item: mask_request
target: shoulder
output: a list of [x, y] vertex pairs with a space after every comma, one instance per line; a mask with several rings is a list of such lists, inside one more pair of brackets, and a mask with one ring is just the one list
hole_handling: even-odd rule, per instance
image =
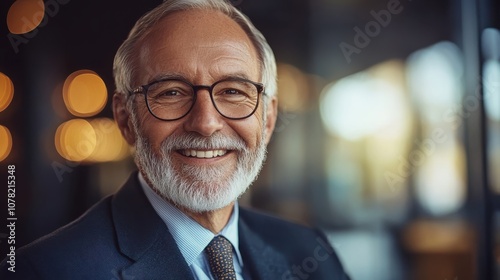
[[[87, 211], [84, 214], [74, 221], [48, 235], [43, 237], [20, 249], [20, 252], [29, 251], [34, 251], [43, 250], [49, 246], [52, 250], [63, 249], [67, 250], [68, 246], [77, 246], [82, 247], [88, 244], [85, 243], [94, 243], [98, 242], [104, 238], [109, 237], [112, 232], [112, 223], [110, 207], [110, 199], [109, 197], [102, 200]], [[96, 239], [99, 235], [100, 238]]]
[[[57, 273], [64, 275], [66, 270], [71, 270], [75, 273], [75, 268], [82, 267], [83, 263], [89, 264], [92, 260], [96, 260], [92, 266], [97, 267], [101, 266], [97, 260], [108, 257], [116, 251], [113, 244], [114, 234], [110, 208], [112, 199], [108, 197], [96, 204], [78, 219], [48, 235], [41, 238], [21, 248], [16, 251], [15, 264], [16, 276], [25, 275], [28, 279], [39, 278], [39, 275], [47, 275]], [[5, 259], [0, 265], [0, 275], [4, 274], [7, 270], [8, 266]], [[28, 278], [25, 273], [31, 273]]]
[[345, 273], [342, 265], [334, 249], [330, 244], [324, 233], [320, 230], [290, 222], [267, 214], [257, 212], [253, 210], [244, 209], [240, 208], [240, 223], [245, 224], [240, 226], [240, 230], [250, 231], [264, 242], [266, 245], [271, 247], [285, 257], [292, 269], [283, 274], [290, 277], [286, 279], [305, 279], [310, 276], [310, 279], [350, 279]]
[[288, 256], [296, 256], [300, 258], [313, 254], [315, 250], [321, 250], [330, 253], [334, 252], [325, 235], [319, 230], [287, 221], [277, 217], [247, 209], [240, 209], [240, 218], [247, 228], [257, 235], [267, 244]]
[[287, 239], [295, 239], [299, 238], [303, 240], [312, 238], [313, 240], [319, 236], [323, 237], [323, 234], [319, 230], [311, 228], [307, 226], [300, 225], [271, 215], [244, 208], [240, 208], [240, 219], [253, 230], [264, 236], [275, 237]]

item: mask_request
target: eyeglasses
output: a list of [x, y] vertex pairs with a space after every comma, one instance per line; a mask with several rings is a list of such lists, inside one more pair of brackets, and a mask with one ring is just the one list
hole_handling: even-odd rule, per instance
[[152, 82], [146, 85], [141, 86], [132, 91], [133, 94], [144, 94], [148, 109], [153, 116], [164, 121], [172, 121], [180, 119], [187, 115], [192, 109], [196, 101], [198, 91], [204, 89], [208, 90], [213, 104], [217, 111], [223, 116], [229, 119], [237, 120], [247, 118], [256, 112], [259, 102], [259, 95], [264, 92], [264, 85], [241, 78], [231, 78], [218, 81], [211, 86], [201, 85], [194, 85], [182, 79], [165, 79]]

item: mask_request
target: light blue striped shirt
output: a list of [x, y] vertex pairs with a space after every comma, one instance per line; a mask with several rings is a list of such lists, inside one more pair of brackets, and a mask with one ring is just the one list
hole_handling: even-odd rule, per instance
[[[210, 272], [210, 267], [208, 261], [203, 252], [205, 248], [215, 236], [212, 232], [199, 224], [170, 203], [163, 199], [149, 187], [143, 176], [139, 173], [139, 181], [149, 201], [157, 213], [166, 224], [186, 262], [194, 275], [195, 279], [202, 280], [214, 280]], [[243, 261], [239, 250], [238, 225], [239, 212], [236, 202], [231, 216], [227, 224], [219, 234], [223, 236], [230, 241], [233, 246], [233, 261], [236, 274], [238, 280], [243, 280]]]

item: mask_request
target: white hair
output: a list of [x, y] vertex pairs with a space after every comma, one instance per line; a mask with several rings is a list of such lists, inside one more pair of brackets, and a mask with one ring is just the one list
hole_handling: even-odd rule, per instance
[[[128, 37], [119, 48], [114, 59], [113, 71], [117, 93], [127, 95], [134, 89], [132, 84], [134, 75], [137, 70], [137, 48], [139, 41], [147, 36], [155, 24], [165, 17], [177, 11], [184, 11], [193, 9], [212, 10], [220, 12], [226, 15], [236, 22], [245, 32], [253, 44], [257, 52], [261, 66], [261, 82], [264, 84], [266, 96], [275, 96], [277, 92], [277, 76], [276, 63], [273, 52], [263, 35], [251, 22], [246, 16], [227, 1], [225, 0], [167, 0], [141, 17], [132, 29]], [[127, 102], [130, 110], [131, 102]], [[269, 97], [264, 100], [271, 100]]]

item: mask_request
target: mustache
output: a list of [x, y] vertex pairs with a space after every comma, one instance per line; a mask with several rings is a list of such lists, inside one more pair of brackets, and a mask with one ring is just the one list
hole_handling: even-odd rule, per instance
[[184, 134], [176, 135], [172, 135], [163, 141], [160, 149], [164, 152], [169, 152], [177, 150], [188, 149], [211, 150], [221, 149], [226, 150], [235, 150], [240, 151], [247, 150], [246, 144], [244, 140], [238, 137], [234, 137], [226, 136], [221, 133], [216, 133], [208, 137], [201, 136], [193, 133], [186, 133]]

